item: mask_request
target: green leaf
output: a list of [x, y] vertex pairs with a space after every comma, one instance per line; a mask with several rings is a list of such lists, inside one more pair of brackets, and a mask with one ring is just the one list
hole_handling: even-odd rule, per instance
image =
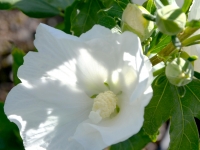
[[0, 0], [0, 9], [11, 9], [16, 8], [20, 10], [27, 15], [31, 17], [40, 18], [50, 17], [61, 14], [60, 13], [59, 8], [59, 6], [54, 5], [55, 1], [52, 4], [48, 2], [50, 0]]
[[126, 7], [129, 2], [129, 0], [116, 0], [116, 2], [115, 0], [113, 4], [112, 2], [112, 6], [106, 11], [108, 15], [114, 18], [118, 18], [121, 19], [122, 17], [123, 11]]
[[111, 7], [111, 6], [114, 1], [115, 0], [100, 0], [105, 7], [107, 8]]
[[71, 30], [73, 33], [73, 34], [78, 36], [87, 31], [91, 29], [94, 25], [98, 23], [99, 19], [107, 15], [106, 14], [106, 13], [100, 10], [104, 8], [100, 1], [98, 0], [89, 0], [86, 2], [80, 2], [73, 11], [71, 17]]
[[194, 0], [184, 0], [184, 3], [182, 7], [182, 11], [186, 13], [187, 14], [189, 12], [191, 5], [192, 7], [193, 1]]
[[123, 10], [125, 9], [128, 3], [130, 3], [130, 0], [116, 0], [116, 1]]
[[12, 8], [12, 4], [13, 2], [9, 0], [0, 0], [0, 9], [2, 10], [11, 9]]
[[60, 12], [57, 7], [56, 9], [54, 6], [52, 6], [44, 0], [21, 0], [23, 1], [19, 1], [14, 4], [13, 8], [17, 8], [21, 10], [22, 12], [31, 17], [38, 18], [42, 18], [51, 17], [57, 15], [61, 14], [60, 13]]
[[162, 4], [166, 6], [167, 5], [169, 5], [169, 1], [167, 0], [159, 0], [163, 3]]
[[151, 14], [154, 14], [156, 10], [156, 6], [154, 0], [148, 0], [145, 7]]
[[66, 7], [70, 6], [75, 0], [45, 0], [45, 1], [56, 8], [63, 9], [63, 10], [67, 8]]
[[200, 79], [200, 73], [196, 71], [194, 71], [194, 76], [198, 79]]
[[106, 12], [108, 15], [114, 18], [114, 17], [119, 18], [123, 17], [122, 16], [123, 10], [120, 5], [116, 2], [115, 1], [112, 5]]
[[142, 129], [135, 135], [134, 135], [127, 140], [123, 142], [121, 142], [117, 144], [111, 146], [110, 150], [140, 150], [144, 148], [150, 141], [151, 143], [151, 140], [147, 134], [146, 135], [143, 129]]
[[76, 7], [78, 3], [78, 1], [75, 1], [71, 6], [67, 7], [65, 11], [64, 22], [64, 30], [63, 31], [69, 34], [71, 34], [71, 16], [73, 11]]
[[105, 16], [101, 18], [100, 18], [98, 22], [98, 24], [99, 24], [108, 28], [111, 29], [117, 25], [115, 19], [109, 16]]
[[18, 83], [21, 83], [20, 79], [17, 77], [17, 73], [18, 69], [23, 63], [23, 58], [25, 54], [23, 51], [17, 48], [14, 48], [12, 52], [13, 60], [12, 70], [13, 72], [13, 81], [16, 86]]
[[191, 27], [195, 27], [200, 28], [200, 20], [192, 20], [189, 22], [187, 22], [186, 26]]
[[152, 99], [148, 105], [145, 110], [145, 114], [144, 129], [147, 134], [153, 135], [157, 132], [159, 127], [170, 118], [170, 143], [169, 150], [199, 150], [199, 139], [198, 132], [194, 118], [195, 117], [200, 119], [200, 91], [199, 93], [200, 85], [200, 80], [195, 79], [188, 85], [184, 86], [185, 89], [183, 98], [180, 92], [181, 89], [175, 86], [170, 84], [163, 73], [155, 79], [152, 85], [154, 94]]
[[7, 118], [4, 112], [3, 107], [4, 105], [1, 101], [0, 103], [0, 150], [24, 150], [22, 139], [20, 138], [19, 131], [16, 125], [15, 124], [10, 122]]
[[113, 1], [113, 0], [109, 2], [108, 0], [89, 0], [85, 2], [83, 1], [79, 1], [79, 5], [78, 3], [71, 14], [71, 19], [70, 17], [71, 23], [71, 31], [73, 34], [78, 36], [83, 33], [87, 31], [92, 28], [95, 24], [99, 24], [111, 29], [117, 25], [116, 21], [120, 20], [123, 12], [123, 10], [129, 2], [129, 0], [117, 0]]
[[65, 26], [64, 22], [62, 22], [58, 23], [55, 27], [57, 29], [64, 31]]
[[148, 51], [148, 53], [156, 53], [160, 52], [163, 48], [171, 42], [171, 37], [167, 35], [165, 35], [160, 32], [158, 32], [154, 37], [151, 43], [150, 42], [150, 47]]

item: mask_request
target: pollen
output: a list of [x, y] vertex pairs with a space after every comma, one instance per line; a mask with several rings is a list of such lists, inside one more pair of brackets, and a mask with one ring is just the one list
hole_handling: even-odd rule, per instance
[[101, 121], [102, 119], [110, 117], [110, 115], [114, 112], [117, 105], [117, 96], [111, 91], [106, 91], [103, 93], [98, 94], [94, 100], [92, 111], [90, 113], [89, 118], [95, 123], [97, 123]]

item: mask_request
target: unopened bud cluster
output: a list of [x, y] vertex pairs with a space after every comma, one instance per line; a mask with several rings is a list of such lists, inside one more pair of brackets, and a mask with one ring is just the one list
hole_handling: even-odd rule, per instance
[[122, 26], [121, 24], [122, 31], [130, 31], [138, 35], [140, 38], [142, 42], [151, 36], [151, 35], [154, 30], [154, 22], [152, 21], [155, 21], [157, 28], [163, 33], [170, 36], [175, 35], [179, 33], [184, 30], [186, 23], [186, 15], [178, 6], [172, 5], [168, 5], [161, 8], [157, 10], [156, 15], [157, 16], [154, 16], [147, 11], [144, 7], [136, 5], [137, 4], [128, 4], [123, 13], [122, 18]]

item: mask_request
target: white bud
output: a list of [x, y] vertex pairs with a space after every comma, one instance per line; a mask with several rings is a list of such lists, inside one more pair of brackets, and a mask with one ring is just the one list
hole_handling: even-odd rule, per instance
[[148, 20], [143, 17], [143, 13], [148, 14], [150, 14], [144, 7], [136, 5], [137, 4], [128, 4], [123, 13], [122, 18], [122, 31], [130, 31], [138, 35], [139, 36], [141, 41], [143, 41], [151, 36], [152, 33], [154, 28], [154, 24], [153, 22]]
[[171, 84], [178, 86], [183, 86], [191, 82], [193, 77], [194, 71], [192, 64], [189, 61], [182, 58], [175, 58], [172, 62], [168, 63], [165, 70], [166, 76]]
[[186, 14], [182, 12], [182, 10], [176, 6], [174, 5], [167, 5], [157, 10], [156, 23], [158, 27], [159, 30], [163, 33], [169, 35], [175, 35], [179, 33], [185, 28], [186, 22]]

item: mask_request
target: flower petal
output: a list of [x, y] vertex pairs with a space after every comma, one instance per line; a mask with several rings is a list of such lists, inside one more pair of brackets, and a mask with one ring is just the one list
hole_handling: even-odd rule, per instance
[[[72, 145], [68, 139], [73, 135], [78, 125], [79, 124], [86, 119], [87, 119], [92, 106], [92, 100], [88, 96], [81, 92], [63, 85], [58, 81], [52, 80], [48, 80], [46, 83], [35, 81], [35, 84], [28, 88], [25, 83], [20, 84], [13, 88], [8, 96], [6, 100], [4, 109], [7, 116], [9, 116], [9, 119], [17, 124], [20, 129], [24, 142], [25, 147], [35, 148], [35, 146], [39, 146], [44, 148], [48, 148], [48, 150], [63, 149], [67, 149], [68, 146]], [[80, 145], [76, 143], [73, 147]]]
[[199, 10], [200, 8], [200, 1], [198, 0], [196, 0], [194, 1], [189, 13], [188, 18], [189, 20], [193, 20], [194, 19], [199, 20], [200, 18]]
[[[122, 97], [125, 102], [121, 102], [120, 112], [113, 118], [105, 120], [96, 125], [91, 123], [89, 119], [79, 125], [73, 137], [73, 139], [74, 139], [83, 145], [85, 149], [90, 150], [101, 150], [106, 147], [119, 142], [123, 141], [127, 139], [138, 132], [140, 129], [143, 123], [144, 107], [149, 103], [150, 99], [151, 96], [152, 98], [152, 89], [148, 88], [145, 93], [132, 104], [130, 104], [127, 100], [126, 102], [126, 97]], [[88, 145], [87, 143], [92, 143]]]
[[[33, 79], [44, 78], [49, 78], [61, 81], [65, 84], [69, 84], [72, 86], [76, 86], [80, 83], [77, 82], [79, 76], [81, 82], [81, 78], [85, 77], [85, 81], [89, 80], [89, 82], [86, 82], [84, 86], [92, 85], [92, 89], [94, 89], [91, 93], [95, 94], [94, 92], [96, 91], [93, 87], [97, 87], [98, 91], [105, 88], [104, 84], [103, 84], [107, 77], [107, 69], [101, 66], [98, 61], [97, 61], [91, 56], [90, 56], [88, 52], [90, 48], [84, 43], [80, 40], [76, 40], [76, 36], [71, 38], [69, 36], [64, 36], [65, 34], [58, 30], [47, 26], [42, 24], [40, 24], [37, 30], [36, 39], [34, 43], [38, 49], [39, 49], [39, 53], [31, 52], [24, 57], [25, 64], [19, 69], [18, 76], [21, 80], [26, 80], [31, 83]], [[101, 82], [102, 86], [98, 84]], [[32, 78], [29, 77], [32, 76]]]
[[99, 25], [95, 25], [94, 27], [93, 25], [93, 28], [85, 33], [83, 33], [80, 37], [82, 40], [87, 41], [94, 39], [101, 39], [111, 36], [113, 36], [112, 32], [107, 28], [104, 27]]
[[[91, 57], [95, 59], [103, 68], [107, 68], [108, 74], [113, 76], [108, 76], [105, 81], [110, 85], [112, 90], [114, 89], [114, 92], [125, 91], [129, 91], [130, 88], [132, 93], [134, 90], [133, 96], [140, 97], [135, 95], [141, 95], [147, 87], [147, 83], [150, 78], [152, 83], [152, 78], [149, 77], [152, 67], [148, 68], [145, 64], [146, 59], [142, 53], [142, 50], [139, 38], [134, 34], [130, 32], [125, 32], [120, 35], [111, 33], [111, 31], [108, 32], [106, 28], [98, 26], [94, 26], [89, 32], [92, 32], [88, 35], [95, 35], [95, 31], [97, 30], [97, 35], [100, 34], [99, 36], [104, 38], [95, 38], [89, 39], [88, 37], [86, 42], [89, 46], [90, 51], [89, 52]], [[114, 86], [112, 81], [114, 77], [118, 77], [118, 81], [115, 81]], [[129, 66], [131, 66], [133, 71], [130, 72], [130, 69], [126, 69]], [[102, 35], [98, 31], [102, 31], [106, 35]], [[101, 72], [93, 68], [93, 73], [97, 71]], [[139, 82], [141, 86], [136, 86]], [[129, 74], [125, 71], [126, 70], [129, 70]], [[87, 33], [82, 36], [85, 37]], [[123, 72], [122, 69], [123, 68], [125, 69]], [[136, 98], [132, 98], [132, 100]], [[103, 83], [100, 84], [103, 85]]]
[[[34, 43], [39, 52], [36, 53], [32, 52], [25, 56], [24, 60], [24, 64], [20, 67], [18, 75], [22, 82], [10, 92], [6, 100], [5, 111], [9, 118], [15, 122], [19, 126], [26, 148], [45, 148], [49, 150], [60, 149], [80, 149], [97, 150], [126, 139], [138, 132], [142, 125], [143, 121], [144, 108], [148, 103], [152, 95], [152, 90], [150, 86], [152, 78], [151, 67], [150, 62], [143, 56], [139, 38], [130, 32], [126, 32], [120, 35], [111, 33], [107, 28], [98, 25], [83, 35], [79, 38], [68, 35], [60, 31], [41, 24], [36, 31], [36, 39]], [[98, 94], [109, 89], [116, 93], [122, 91], [118, 104], [120, 108], [120, 112], [112, 118], [104, 119], [98, 124], [93, 124], [88, 118], [91, 110], [93, 102], [90, 97], [94, 94]], [[105, 81], [109, 86], [105, 86]]]
[[[85, 146], [85, 149], [91, 150], [94, 149], [99, 150], [104, 148], [112, 144], [125, 140], [131, 136], [139, 131], [142, 125], [143, 121], [144, 108], [149, 102], [152, 95], [152, 89], [150, 86], [153, 79], [151, 63], [142, 54], [142, 50], [140, 44], [140, 40], [133, 34], [129, 32], [126, 32], [121, 35], [114, 35], [109, 37], [109, 40], [106, 36], [100, 43], [97, 39], [93, 39], [86, 42], [92, 46], [96, 42], [95, 49], [98, 53], [103, 51], [107, 52], [107, 55], [100, 54], [91, 56], [97, 60], [99, 59], [104, 60], [102, 64], [105, 68], [109, 68], [112, 75], [119, 67], [122, 71], [118, 71], [118, 82], [114, 85], [112, 79], [108, 79], [107, 81], [111, 87], [112, 91], [116, 86], [119, 91], [121, 87], [122, 92], [121, 97], [119, 101], [120, 111], [114, 118], [105, 120], [96, 125], [87, 120], [79, 125], [74, 135], [73, 139]], [[100, 50], [101, 45], [105, 45], [104, 50]], [[107, 46], [106, 42], [108, 42], [114, 47]], [[116, 62], [116, 65], [111, 63]], [[119, 45], [115, 45], [116, 42]], [[92, 143], [89, 145], [86, 143]], [[113, 58], [113, 54], [115, 54]]]

